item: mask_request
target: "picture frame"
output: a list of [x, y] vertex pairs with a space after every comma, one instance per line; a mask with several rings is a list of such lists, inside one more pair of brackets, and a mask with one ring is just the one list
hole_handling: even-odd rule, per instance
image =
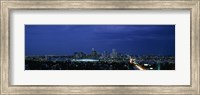
[[[199, 75], [200, 69], [199, 71], [200, 66], [199, 64], [200, 60], [199, 41], [200, 43], [199, 34], [199, 20], [200, 16], [199, 13], [200, 5], [199, 7], [200, 1], [198, 0], [151, 0], [125, 0], [121, 1], [117, 0], [110, 0], [106, 1], [102, 0], [101, 1], [93, 0], [85, 0], [81, 1], [77, 0], [46, 0], [42, 1], [34, 0], [1, 0], [1, 59], [1, 65], [0, 63], [1, 71], [0, 69], [1, 77], [0, 87], [1, 89], [1, 94], [43, 94], [81, 94], [79, 95], [86, 94], [116, 94], [178, 94], [176, 95], [183, 94], [200, 94], [200, 79]], [[179, 86], [173, 85], [10, 85], [10, 73], [11, 75], [10, 68], [11, 70], [10, 63], [10, 35], [9, 37], [10, 31], [10, 15], [13, 10], [143, 10], [141, 9], [150, 10], [172, 10], [176, 9], [181, 10], [190, 10], [191, 19], [190, 17], [191, 26], [190, 30], [191, 36], [190, 38], [191, 42], [190, 46], [191, 48], [191, 57], [190, 55], [191, 60], [190, 64], [191, 66], [190, 73], [191, 79], [190, 77], [191, 85], [177, 85]]]

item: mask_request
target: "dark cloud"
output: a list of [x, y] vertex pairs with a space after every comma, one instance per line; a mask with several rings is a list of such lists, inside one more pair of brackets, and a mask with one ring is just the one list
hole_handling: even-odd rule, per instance
[[57, 54], [62, 55], [71, 54], [76, 51], [82, 51], [88, 53], [90, 52], [91, 48], [95, 48], [97, 50], [101, 52], [105, 50], [109, 51], [113, 48], [117, 49], [120, 52], [134, 54], [148, 54], [171, 55], [175, 55], [175, 25], [25, 25], [25, 49], [26, 55], [36, 55], [53, 54]]

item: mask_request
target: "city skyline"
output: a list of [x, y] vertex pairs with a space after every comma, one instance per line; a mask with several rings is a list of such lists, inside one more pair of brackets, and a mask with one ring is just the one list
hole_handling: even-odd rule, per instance
[[83, 52], [89, 54], [92, 48], [101, 53], [105, 51], [112, 52], [112, 49], [116, 49], [117, 52], [126, 54], [137, 55], [170, 55], [175, 56], [175, 25], [25, 25], [25, 56], [34, 55], [71, 55], [75, 52]]

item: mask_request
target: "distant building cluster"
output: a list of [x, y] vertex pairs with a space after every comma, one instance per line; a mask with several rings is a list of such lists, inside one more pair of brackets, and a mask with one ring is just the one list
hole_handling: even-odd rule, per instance
[[110, 53], [107, 51], [103, 51], [103, 53], [101, 53], [97, 52], [93, 47], [91, 53], [92, 54], [86, 54], [82, 52], [75, 52], [73, 56], [72, 54], [73, 58], [78, 59], [86, 58], [95, 59], [115, 59], [127, 57], [126, 58], [128, 57], [129, 59], [129, 55], [124, 55], [120, 53], [116, 52], [115, 48], [114, 50], [113, 48], [111, 53]]

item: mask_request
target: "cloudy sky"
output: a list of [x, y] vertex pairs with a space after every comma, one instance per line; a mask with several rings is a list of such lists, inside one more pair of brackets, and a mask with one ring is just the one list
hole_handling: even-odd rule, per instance
[[175, 55], [175, 25], [25, 25], [25, 54], [28, 55], [70, 55], [76, 52], [81, 51], [85, 53], [90, 53], [92, 48], [93, 48], [99, 52], [107, 51], [110, 52], [115, 48], [117, 52], [136, 55]]

